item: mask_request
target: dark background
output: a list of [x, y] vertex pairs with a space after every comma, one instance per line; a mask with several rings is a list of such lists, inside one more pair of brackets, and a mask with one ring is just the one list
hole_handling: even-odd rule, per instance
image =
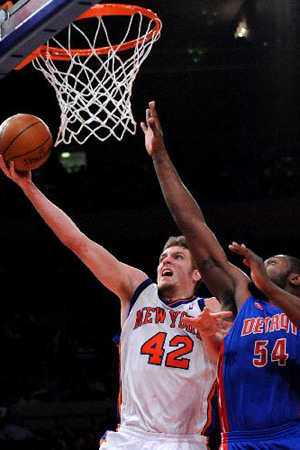
[[[299, 149], [299, 39], [300, 7], [298, 0], [163, 0], [159, 2], [135, 2], [155, 11], [163, 22], [162, 35], [140, 70], [134, 84], [132, 103], [133, 114], [138, 123], [143, 120], [148, 102], [155, 99], [162, 124], [167, 147], [181, 176], [203, 208], [208, 222], [225, 248], [233, 240], [244, 242], [264, 258], [273, 254], [287, 253], [300, 258], [299, 235], [300, 162]], [[2, 420], [2, 440], [4, 427], [17, 421], [14, 436], [24, 427], [34, 433], [34, 437], [23, 435], [22, 443], [3, 441], [9, 449], [23, 448], [52, 450], [97, 448], [97, 438], [108, 428], [115, 428], [117, 422], [115, 417], [118, 388], [118, 352], [111, 340], [119, 327], [119, 301], [102, 287], [76, 257], [63, 247], [35, 212], [18, 188], [3, 176], [0, 180], [0, 215], [1, 332], [0, 413]], [[50, 199], [67, 212], [87, 235], [103, 245], [119, 259], [140, 268], [155, 278], [158, 259], [163, 243], [169, 236], [178, 232], [163, 202], [150, 160], [144, 148], [143, 132], [138, 128], [136, 136], [126, 135], [120, 143], [112, 138], [103, 143], [90, 139], [82, 148], [75, 144], [56, 147], [46, 165], [33, 173], [34, 181]], [[21, 72], [10, 73], [1, 83], [1, 92], [7, 92], [5, 103], [1, 94], [0, 122], [19, 111], [42, 117], [56, 136], [60, 114], [54, 92], [40, 73], [28, 66]], [[68, 173], [61, 164], [60, 153], [66, 149], [72, 152], [84, 152], [87, 165]], [[247, 24], [247, 38], [233, 36], [242, 20]], [[232, 261], [241, 266], [241, 260], [229, 254]]]

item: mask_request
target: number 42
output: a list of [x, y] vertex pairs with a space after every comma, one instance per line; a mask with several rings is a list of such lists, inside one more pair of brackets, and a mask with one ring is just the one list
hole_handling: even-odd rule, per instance
[[[189, 358], [182, 357], [189, 354], [192, 352], [194, 346], [193, 341], [189, 336], [183, 335], [176, 335], [170, 340], [169, 345], [170, 347], [174, 347], [175, 349], [167, 353], [165, 361], [165, 366], [176, 368], [188, 370], [190, 362]], [[167, 333], [159, 332], [144, 343], [141, 348], [140, 353], [143, 355], [149, 355], [148, 363], [154, 365], [162, 365], [163, 359], [165, 352], [165, 344]]]

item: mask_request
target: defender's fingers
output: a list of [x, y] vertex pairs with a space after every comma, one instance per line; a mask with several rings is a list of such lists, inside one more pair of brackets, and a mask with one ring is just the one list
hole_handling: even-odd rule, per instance
[[222, 329], [220, 330], [221, 334], [226, 335], [228, 335], [230, 331], [231, 330], [224, 330]]
[[146, 120], [147, 124], [150, 117], [150, 111], [148, 107], [146, 110]]
[[210, 314], [210, 315], [216, 318], [232, 317], [230, 316], [232, 316], [232, 312], [230, 311], [219, 311], [221, 312], [211, 313]]
[[246, 254], [247, 259], [249, 259], [249, 260], [257, 262], [257, 263], [262, 262], [262, 259], [251, 250], [248, 247]]
[[148, 124], [149, 128], [152, 128], [150, 129], [154, 132], [158, 129], [157, 124], [155, 121], [156, 120], [152, 117], [151, 116], [148, 120]]
[[144, 133], [146, 133], [147, 129], [148, 129], [144, 122], [141, 122], [140, 125]]
[[183, 317], [181, 320], [184, 324], [185, 323], [192, 324], [197, 322], [197, 318], [192, 317], [188, 316]]
[[221, 327], [230, 328], [233, 326], [233, 322], [229, 322], [229, 321], [222, 320], [220, 324]]
[[245, 255], [247, 251], [247, 249], [245, 245], [243, 244], [239, 244], [235, 242], [233, 242], [233, 243], [229, 245], [229, 249], [234, 252], [240, 255]]
[[182, 320], [190, 319], [194, 319], [196, 318], [188, 315], [187, 315], [183, 317], [182, 316]]
[[239, 242], [233, 241], [231, 244], [231, 246], [236, 247], [241, 247], [241, 244], [237, 243]]
[[146, 122], [148, 126], [149, 127], [153, 130], [154, 129], [156, 125], [155, 120], [152, 115], [152, 113], [149, 108], [146, 111]]
[[149, 106], [151, 117], [153, 117], [155, 120], [157, 126], [161, 131], [161, 126], [157, 111], [156, 112], [155, 101], [153, 101], [149, 103]]
[[228, 246], [230, 250], [236, 253], [241, 254], [241, 246], [239, 244], [233, 243], [232, 244], [228, 244], [230, 245]]
[[243, 261], [244, 265], [245, 265], [250, 268], [250, 263], [248, 259], [246, 257]]
[[150, 113], [152, 117], [155, 116], [157, 116], [156, 108], [155, 107], [155, 101], [151, 101], [150, 103], [149, 101], [149, 107]]

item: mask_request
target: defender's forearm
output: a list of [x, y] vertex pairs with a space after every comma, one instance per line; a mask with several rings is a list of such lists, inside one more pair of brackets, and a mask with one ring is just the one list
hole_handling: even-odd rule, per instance
[[159, 153], [153, 157], [153, 163], [159, 182], [161, 189], [168, 207], [176, 222], [180, 229], [184, 232], [186, 231], [186, 227], [190, 224], [191, 220], [198, 220], [201, 222], [205, 222], [205, 220], [201, 210], [194, 199], [191, 194], [183, 183], [174, 167], [166, 150], [161, 149]]
[[274, 283], [270, 282], [266, 287], [261, 289], [263, 293], [267, 296], [271, 302], [276, 304], [286, 315], [297, 327], [300, 327], [300, 298], [278, 287]]

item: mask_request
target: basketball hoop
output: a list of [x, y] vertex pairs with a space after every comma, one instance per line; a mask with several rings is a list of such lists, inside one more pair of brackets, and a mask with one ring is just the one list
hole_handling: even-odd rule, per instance
[[[159, 39], [162, 25], [160, 20], [156, 14], [148, 9], [133, 5], [111, 4], [96, 4], [67, 27], [65, 39], [65, 43], [53, 37], [47, 44], [40, 47], [22, 61], [16, 69], [20, 69], [31, 61], [36, 69], [42, 72], [55, 90], [57, 99], [61, 110], [61, 122], [55, 145], [62, 143], [69, 144], [73, 138], [78, 144], [84, 144], [89, 137], [93, 136], [102, 141], [113, 135], [116, 139], [121, 140], [126, 130], [135, 135], [136, 125], [131, 109], [131, 98], [133, 82], [141, 65], [148, 55], [155, 41]], [[117, 31], [122, 36], [118, 36], [118, 43], [113, 42], [108, 32], [109, 25], [108, 20], [127, 20], [122, 26], [112, 27], [111, 35]], [[85, 30], [83, 19], [94, 19]], [[80, 40], [82, 45], [77, 45]], [[55, 46], [49, 44], [53, 42]]]
[[0, 5], [0, 11], [3, 10], [7, 11], [13, 7], [13, 2], [9, 0], [10, 1], [6, 1], [4, 4]]

